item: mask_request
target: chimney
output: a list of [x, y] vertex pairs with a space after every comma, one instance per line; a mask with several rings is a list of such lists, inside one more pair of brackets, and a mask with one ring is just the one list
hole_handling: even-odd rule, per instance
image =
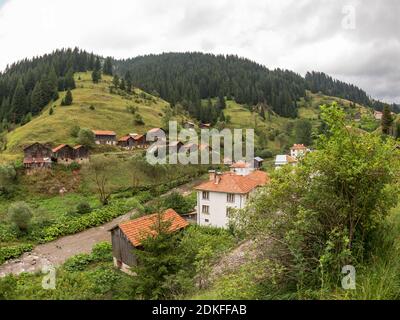
[[209, 181], [214, 181], [215, 179], [215, 174], [216, 176], [215, 170], [211, 170], [207, 171], [209, 172]]
[[219, 184], [219, 181], [220, 183], [222, 173], [221, 172], [217, 172], [215, 175], [215, 184]]

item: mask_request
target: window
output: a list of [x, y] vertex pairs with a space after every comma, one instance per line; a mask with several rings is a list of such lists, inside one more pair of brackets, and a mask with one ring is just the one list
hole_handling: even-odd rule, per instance
[[202, 213], [207, 214], [209, 214], [209, 206], [207, 205], [202, 205]]
[[209, 200], [209, 192], [207, 191], [203, 191], [202, 194], [202, 199], [205, 200]]
[[205, 219], [205, 222], [208, 223], [209, 221], [209, 219]]
[[231, 193], [227, 194], [227, 202], [231, 203], [235, 202], [235, 195], [233, 194], [229, 194]]

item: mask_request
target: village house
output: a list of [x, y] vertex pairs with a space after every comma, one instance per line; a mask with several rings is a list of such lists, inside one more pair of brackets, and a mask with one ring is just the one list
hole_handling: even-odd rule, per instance
[[[157, 234], [155, 226], [159, 223], [160, 215], [156, 213], [154, 214], [148, 215], [129, 221], [121, 223], [110, 230], [111, 234], [113, 259], [115, 266], [122, 271], [131, 274], [130, 267], [137, 265], [137, 258], [135, 254], [135, 250], [143, 250], [142, 241], [150, 236], [154, 236]], [[183, 229], [189, 225], [189, 223], [172, 209], [167, 209], [161, 216], [161, 220], [168, 223], [168, 232], [176, 232]]]
[[23, 149], [24, 153], [24, 157], [23, 164], [26, 169], [40, 169], [51, 168], [52, 164], [52, 152], [51, 148], [46, 145], [37, 142], [31, 145], [30, 145]]
[[158, 138], [154, 138], [154, 141], [164, 141], [166, 140], [166, 136], [165, 138], [160, 138], [164, 135], [165, 137], [165, 131], [163, 129], [159, 128], [151, 128], [147, 133], [152, 135], [153, 136]]
[[289, 164], [293, 166], [295, 166], [297, 163], [298, 162], [297, 159], [291, 156], [287, 155], [277, 155], [275, 159], [275, 167], [278, 168], [283, 166]]
[[118, 141], [117, 144], [117, 145], [122, 148], [128, 150], [132, 150], [135, 146], [135, 141], [133, 137], [129, 135], [121, 137]]
[[75, 161], [80, 164], [89, 162], [89, 150], [86, 146], [80, 145], [78, 145], [74, 147], [75, 155]]
[[147, 143], [145, 135], [138, 134], [136, 133], [131, 133], [133, 134], [129, 134], [134, 140], [134, 144], [136, 148], [147, 148], [148, 146], [148, 141]]
[[305, 156], [306, 153], [310, 151], [304, 144], [294, 144], [290, 149], [290, 156], [296, 159], [300, 158], [301, 157]]
[[244, 208], [251, 195], [255, 192], [258, 187], [266, 184], [269, 180], [268, 173], [259, 170], [253, 171], [246, 175], [239, 175], [233, 172], [220, 173], [210, 169], [209, 174], [209, 180], [195, 187], [197, 194], [197, 223], [201, 225], [227, 228], [229, 223], [229, 216], [233, 209], [240, 209]]
[[59, 164], [64, 164], [66, 165], [71, 163], [75, 161], [75, 155], [76, 153], [74, 149], [70, 146], [66, 144], [62, 144], [52, 149], [53, 155], [52, 157], [54, 162], [56, 162]]
[[251, 173], [254, 169], [254, 167], [249, 163], [242, 160], [240, 160], [230, 165], [230, 172], [236, 173], [238, 175], [247, 175]]
[[92, 132], [94, 133], [95, 137], [95, 143], [97, 144], [106, 145], [104, 144], [111, 145], [116, 145], [117, 141], [116, 137], [116, 133], [114, 131], [102, 130], [93, 130]]

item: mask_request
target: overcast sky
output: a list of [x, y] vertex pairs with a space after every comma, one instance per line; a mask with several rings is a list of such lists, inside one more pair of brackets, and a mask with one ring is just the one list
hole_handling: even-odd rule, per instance
[[50, 52], [56, 48], [76, 46], [105, 56], [111, 55], [117, 58], [125, 58], [143, 54], [175, 51], [198, 51], [239, 55], [254, 60], [271, 68], [281, 67], [293, 70], [303, 75], [309, 70], [323, 71], [336, 78], [356, 84], [372, 96], [390, 102], [400, 102], [400, 1], [395, 0], [232, 0], [82, 0], [0, 0], [0, 71], [8, 64], [23, 58]]

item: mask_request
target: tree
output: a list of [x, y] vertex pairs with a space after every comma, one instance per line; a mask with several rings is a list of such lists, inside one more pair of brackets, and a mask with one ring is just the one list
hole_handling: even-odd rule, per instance
[[382, 131], [383, 134], [389, 135], [391, 132], [391, 128], [393, 120], [389, 106], [385, 105], [383, 109], [381, 121]]
[[113, 77], [112, 84], [113, 82], [113, 87], [116, 89], [120, 88], [119, 87], [120, 80], [118, 75], [116, 73]]
[[49, 115], [53, 115], [54, 114], [54, 110], [51, 106], [49, 110]]
[[21, 231], [26, 232], [30, 224], [30, 222], [32, 218], [32, 210], [25, 202], [21, 201], [11, 204], [8, 210], [8, 214], [9, 218], [19, 229]]
[[373, 234], [382, 224], [390, 209], [396, 205], [398, 192], [397, 176], [399, 151], [395, 147], [395, 141], [390, 137], [384, 141], [372, 133], [361, 133], [347, 126], [345, 112], [335, 104], [329, 107], [323, 105], [321, 117], [327, 125], [328, 131], [326, 135], [321, 135], [317, 143], [315, 152], [308, 154], [298, 166], [282, 168], [273, 174], [271, 181], [249, 206], [245, 212], [239, 213], [235, 224], [237, 229], [252, 237], [256, 237], [269, 260], [270, 266], [274, 265], [271, 274], [275, 273], [278, 286], [293, 287], [300, 291], [305, 288], [310, 291], [324, 289], [340, 284], [341, 268], [345, 265], [351, 264], [355, 266], [370, 253], [369, 248], [373, 247]]
[[99, 199], [102, 205], [107, 205], [112, 194], [113, 188], [110, 182], [111, 172], [108, 170], [114, 165], [112, 161], [104, 157], [100, 158], [93, 159], [90, 164], [89, 171], [90, 169], [90, 175], [96, 186], [97, 194], [98, 192]]
[[307, 145], [305, 146], [310, 146], [312, 143], [312, 126], [310, 121], [306, 119], [299, 119], [295, 121], [294, 129], [295, 131], [295, 137], [296, 143], [303, 144]]
[[46, 103], [46, 101], [42, 91], [42, 87], [40, 82], [37, 82], [35, 85], [31, 95], [31, 111], [34, 115], [38, 114], [43, 107]]
[[11, 107], [12, 110], [14, 123], [15, 123], [19, 122], [22, 118], [24, 114], [27, 109], [27, 106], [25, 92], [24, 87], [21, 80], [19, 80], [16, 87], [12, 100]]
[[8, 196], [11, 195], [15, 187], [15, 183], [17, 178], [17, 174], [15, 169], [14, 167], [10, 165], [4, 164], [5, 165], [0, 165], [0, 196], [4, 195]]
[[135, 125], [144, 125], [144, 121], [141, 115], [139, 115], [141, 114], [136, 112], [134, 116], [134, 120], [133, 121]]
[[71, 91], [68, 89], [66, 94], [64, 98], [61, 103], [62, 106], [68, 106], [72, 104], [73, 103], [73, 99]]
[[78, 139], [78, 143], [84, 146], [89, 147], [93, 147], [95, 143], [95, 136], [92, 130], [85, 128], [83, 128], [79, 130]]
[[113, 75], [113, 68], [112, 61], [112, 57], [107, 57], [104, 62], [103, 69], [103, 73], [106, 75]]
[[92, 79], [93, 83], [98, 83], [101, 78], [101, 65], [99, 57], [97, 57], [95, 62], [94, 67], [92, 74]]
[[175, 233], [170, 233], [168, 230], [171, 224], [170, 222], [163, 219], [163, 213], [158, 213], [157, 218], [151, 229], [157, 236], [149, 236], [142, 242], [143, 250], [135, 250], [138, 261], [138, 265], [131, 269], [137, 274], [133, 279], [133, 287], [137, 294], [144, 299], [166, 299], [169, 295], [169, 290], [163, 285], [166, 281], [166, 277], [176, 274], [179, 269], [182, 262], [179, 256], [175, 251], [178, 246], [179, 234]]

